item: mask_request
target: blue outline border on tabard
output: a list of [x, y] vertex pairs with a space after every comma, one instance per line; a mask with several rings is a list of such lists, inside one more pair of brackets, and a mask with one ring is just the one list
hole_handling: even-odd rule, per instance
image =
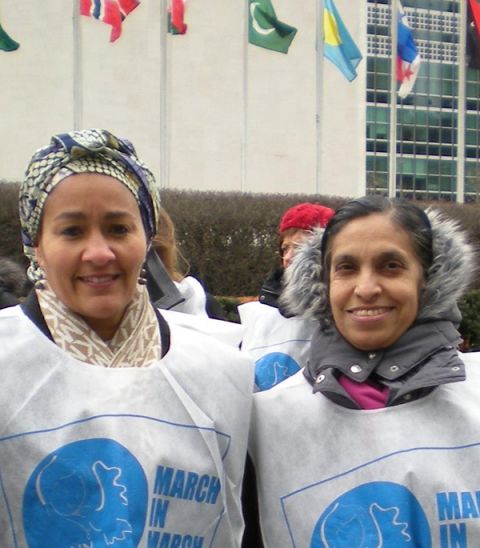
[[251, 347], [248, 351], [258, 350], [262, 349], [271, 348], [289, 343], [310, 343], [312, 339], [290, 339], [284, 341], [267, 345]]
[[[143, 415], [123, 413], [115, 414], [106, 414], [96, 415], [62, 424], [58, 426], [0, 437], [0, 443], [23, 437], [57, 431], [91, 421], [104, 418], [130, 418], [139, 419], [161, 423], [168, 426], [172, 426], [181, 428], [212, 432], [227, 439], [227, 444], [223, 454], [221, 456], [222, 462], [226, 457], [230, 448], [232, 436], [223, 432], [219, 431], [212, 427], [191, 425], [156, 418]], [[6, 494], [0, 465], [0, 489], [6, 508], [9, 519], [13, 545], [17, 548], [18, 546], [10, 504]], [[225, 507], [223, 506], [219, 515], [217, 524], [214, 531], [210, 545], [211, 547], [225, 512]]]
[[403, 454], [421, 451], [451, 451], [469, 449], [476, 447], [480, 447], [480, 441], [477, 442], [455, 446], [436, 446], [430, 447], [424, 446], [407, 449], [398, 450], [373, 459], [342, 472], [295, 490], [288, 494], [280, 497], [280, 501], [285, 520], [293, 548], [296, 548], [296, 546], [290, 524], [287, 515], [284, 503], [286, 499], [307, 490], [348, 475], [356, 471], [392, 457]]
[[129, 418], [142, 419], [180, 428], [200, 430], [209, 431], [214, 433], [227, 439], [228, 441], [225, 451], [221, 458], [224, 460], [229, 450], [231, 442], [231, 435], [217, 430], [213, 427], [199, 426], [188, 424], [178, 423], [171, 421], [156, 418], [145, 415], [122, 413], [116, 414], [110, 413], [112, 414], [101, 414], [73, 421], [54, 427], [20, 433], [8, 435], [9, 436], [0, 437], [0, 443], [21, 437], [57, 431], [66, 428], [98, 419], [107, 418]]

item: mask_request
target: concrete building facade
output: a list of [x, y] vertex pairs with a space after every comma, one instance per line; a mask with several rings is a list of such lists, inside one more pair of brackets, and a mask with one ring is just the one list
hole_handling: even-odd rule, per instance
[[391, 78], [390, 0], [334, 0], [345, 24], [363, 54], [356, 79], [349, 83], [335, 66], [323, 58], [318, 42], [323, 22], [319, 0], [272, 0], [279, 19], [299, 29], [287, 55], [247, 44], [248, 4], [240, 0], [187, 0], [185, 19], [189, 29], [185, 35], [167, 34], [167, 0], [145, 0], [124, 20], [122, 36], [115, 43], [109, 43], [110, 26], [79, 14], [78, 0], [3, 0], [0, 21], [6, 31], [22, 45], [15, 53], [0, 52], [0, 179], [19, 180], [33, 151], [47, 143], [52, 134], [85, 127], [104, 127], [133, 141], [139, 154], [152, 169], [162, 187], [202, 190], [325, 194], [351, 197], [371, 191], [453, 200], [473, 199], [480, 172], [478, 153], [480, 136], [478, 116], [479, 72], [465, 68], [465, 3], [458, 0], [403, 0], [403, 5], [416, 34], [423, 62], [414, 93], [403, 101], [397, 99]]
[[392, 96], [390, 76], [391, 72], [391, 8], [388, 0], [369, 0], [367, 23], [368, 48], [366, 94], [367, 115], [366, 136], [366, 156], [367, 188], [369, 192], [379, 191], [413, 198], [466, 202], [478, 200], [480, 188], [479, 149], [480, 69], [469, 68], [467, 41], [468, 0], [403, 0], [410, 25], [415, 29], [415, 39], [423, 62], [413, 92], [403, 100]]
[[[167, 0], [145, 0], [124, 20], [122, 36], [114, 43], [109, 42], [110, 26], [82, 15], [75, 22], [79, 0], [3, 0], [0, 21], [7, 32], [22, 45], [15, 53], [0, 52], [0, 162], [2, 179], [20, 180], [32, 151], [47, 143], [52, 134], [82, 127], [104, 127], [121, 136], [130, 138], [163, 187], [204, 190], [353, 194], [365, 187], [365, 61], [359, 66], [359, 77], [351, 84], [328, 61], [319, 69], [316, 45], [319, 17], [317, 0], [273, 0], [278, 18], [299, 29], [287, 55], [247, 44], [247, 4], [239, 0], [187, 0], [185, 19], [189, 29], [185, 35], [171, 35], [166, 32]], [[335, 2], [360, 49], [365, 52], [366, 9], [362, 2], [339, 0]]]

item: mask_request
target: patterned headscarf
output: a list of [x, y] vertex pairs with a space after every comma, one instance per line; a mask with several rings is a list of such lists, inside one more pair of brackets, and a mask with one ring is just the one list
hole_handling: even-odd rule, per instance
[[148, 241], [155, 235], [160, 207], [159, 191], [152, 173], [148, 168], [137, 156], [133, 145], [127, 140], [118, 138], [106, 130], [96, 129], [88, 129], [53, 136], [50, 145], [39, 150], [34, 154], [27, 168], [25, 178], [20, 189], [19, 206], [22, 237], [24, 252], [31, 262], [28, 274], [30, 279], [35, 282], [39, 277], [38, 267], [35, 261], [34, 248], [37, 243], [43, 209], [50, 193], [66, 176], [77, 173], [99, 173], [113, 177], [123, 183], [133, 194], [139, 206], [142, 220]]

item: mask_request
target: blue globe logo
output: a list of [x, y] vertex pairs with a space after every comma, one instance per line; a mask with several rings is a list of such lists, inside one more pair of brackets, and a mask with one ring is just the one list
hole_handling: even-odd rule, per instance
[[25, 533], [29, 548], [69, 548], [73, 546], [106, 547], [120, 548], [137, 546], [140, 541], [145, 525], [147, 511], [148, 489], [146, 477], [138, 461], [125, 447], [111, 439], [90, 439], [70, 443], [49, 454], [38, 464], [27, 482], [23, 499], [23, 518]]
[[375, 548], [381, 546], [392, 548], [410, 547], [421, 548], [431, 548], [432, 544], [430, 529], [425, 513], [414, 495], [404, 486], [389, 482], [372, 482], [357, 487], [343, 494], [330, 504], [322, 514], [314, 529], [310, 544], [311, 548]]
[[261, 391], [269, 389], [291, 376], [301, 369], [299, 365], [290, 355], [280, 352], [273, 352], [266, 355], [256, 361], [255, 368], [255, 382], [257, 387]]

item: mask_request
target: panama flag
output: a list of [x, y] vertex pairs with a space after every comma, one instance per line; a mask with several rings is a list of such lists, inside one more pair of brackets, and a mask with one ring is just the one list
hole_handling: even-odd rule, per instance
[[398, 92], [399, 97], [403, 99], [412, 91], [415, 82], [419, 71], [421, 61], [413, 35], [413, 31], [409, 24], [400, 0], [398, 0], [398, 24], [397, 47], [397, 80], [400, 84]]
[[357, 75], [356, 69], [362, 58], [360, 51], [351, 37], [342, 20], [332, 0], [324, 0], [324, 16], [323, 20], [324, 28], [324, 56], [334, 63], [348, 80], [352, 81]]
[[80, 0], [80, 11], [81, 15], [90, 16], [109, 24], [112, 28], [110, 42], [113, 42], [120, 37], [122, 30], [122, 22], [130, 12], [134, 10], [140, 3], [140, 0]]

